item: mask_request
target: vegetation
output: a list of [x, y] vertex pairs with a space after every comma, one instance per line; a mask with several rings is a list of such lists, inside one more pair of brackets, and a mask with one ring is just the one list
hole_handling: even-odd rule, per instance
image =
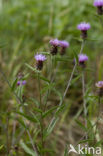
[[[1, 0], [0, 5], [0, 80], [0, 156], [17, 156], [15, 155], [24, 156], [64, 156], [73, 155], [73, 153], [68, 154], [69, 145], [72, 144], [76, 149], [79, 142], [83, 145], [88, 143], [89, 147], [102, 147], [103, 143], [102, 134], [102, 106], [103, 98], [99, 97], [95, 83], [103, 80], [103, 56], [102, 54], [103, 48], [102, 44], [103, 40], [103, 16], [98, 15], [92, 1], [88, 0], [80, 0], [76, 1], [66, 0], [8, 0]], [[84, 42], [80, 36], [80, 32], [77, 28], [77, 26], [81, 21], [90, 22], [91, 28], [88, 32], [88, 38], [86, 39], [83, 51], [89, 58], [86, 68], [82, 69], [78, 64], [78, 55]], [[70, 44], [66, 51], [66, 53], [63, 57], [59, 53], [53, 57], [50, 53], [51, 46], [50, 46], [49, 41], [53, 38], [57, 38], [60, 40], [67, 40]], [[41, 72], [36, 69], [36, 61], [34, 57], [38, 53], [45, 55], [47, 59], [44, 63], [43, 69]], [[22, 81], [26, 80], [26, 85], [22, 86], [17, 85], [19, 73], [22, 75]], [[83, 75], [84, 74], [85, 85], [83, 89]], [[83, 102], [86, 101], [86, 110], [84, 108]], [[84, 111], [88, 112], [84, 115]], [[86, 119], [87, 125], [85, 123]]]

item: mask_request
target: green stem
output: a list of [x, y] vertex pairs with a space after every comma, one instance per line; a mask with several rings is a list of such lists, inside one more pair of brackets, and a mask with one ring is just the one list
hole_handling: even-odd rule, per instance
[[[83, 99], [83, 104], [84, 110], [85, 124], [86, 129], [87, 127], [87, 107], [85, 97], [85, 85], [84, 72], [82, 74], [82, 85]], [[86, 136], [86, 140], [88, 138], [87, 134]]]
[[[41, 138], [42, 148], [44, 148], [44, 144], [43, 135], [43, 117], [42, 112], [41, 110], [40, 117], [40, 122], [41, 134]], [[40, 73], [38, 73], [38, 83], [39, 93], [39, 97], [40, 103], [39, 107], [42, 111], [42, 104], [41, 91], [40, 78]]]

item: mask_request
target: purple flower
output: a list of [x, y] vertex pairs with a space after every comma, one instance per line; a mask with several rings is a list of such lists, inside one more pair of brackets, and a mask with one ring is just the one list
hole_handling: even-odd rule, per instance
[[94, 6], [98, 7], [102, 7], [103, 5], [103, 0], [95, 0], [94, 2]]
[[103, 95], [103, 81], [99, 81], [95, 84], [98, 89], [98, 94], [101, 98]]
[[79, 54], [79, 63], [80, 63], [84, 62], [88, 60], [88, 56], [85, 54]]
[[53, 46], [59, 46], [59, 40], [57, 39], [52, 39], [51, 41], [50, 39], [50, 44]]
[[22, 83], [22, 85], [25, 85], [26, 84], [26, 80], [23, 80]]
[[35, 55], [36, 62], [37, 61], [42, 61], [42, 62], [46, 60], [46, 59], [45, 55], [39, 54]]
[[82, 39], [86, 39], [87, 37], [87, 29], [88, 31], [91, 27], [89, 23], [84, 22], [80, 23], [77, 27], [77, 29], [81, 30], [81, 35]]
[[35, 58], [37, 62], [36, 64], [37, 70], [41, 70], [43, 67], [43, 63], [46, 59], [45, 55], [39, 54], [38, 54], [34, 56], [36, 57]]
[[63, 55], [65, 54], [66, 50], [66, 49], [69, 45], [70, 44], [66, 41], [59, 41], [59, 46], [61, 47], [60, 54]]
[[77, 26], [77, 30], [78, 29], [82, 31], [86, 31], [90, 29], [91, 27], [89, 23], [83, 22], [81, 23]]
[[52, 55], [56, 55], [58, 51], [59, 41], [58, 39], [51, 39], [53, 40], [49, 40], [51, 41], [49, 42], [52, 47], [50, 51]]
[[19, 81], [17, 81], [17, 85], [20, 86], [25, 85], [26, 84], [26, 80], [21, 81], [23, 80]]
[[17, 81], [17, 85], [20, 86], [21, 85], [21, 81]]
[[59, 46], [65, 48], [67, 48], [69, 45], [70, 44], [66, 41], [59, 41]]
[[102, 88], [103, 88], [103, 81], [98, 81], [95, 85], [97, 86], [95, 87]]
[[99, 15], [102, 15], [103, 13], [103, 7], [102, 9], [103, 5], [103, 0], [95, 0], [94, 2], [94, 6], [97, 7], [97, 11]]
[[85, 67], [85, 63], [88, 59], [88, 56], [84, 54], [79, 54], [78, 58], [79, 56], [78, 60], [79, 58], [79, 63], [84, 69]]

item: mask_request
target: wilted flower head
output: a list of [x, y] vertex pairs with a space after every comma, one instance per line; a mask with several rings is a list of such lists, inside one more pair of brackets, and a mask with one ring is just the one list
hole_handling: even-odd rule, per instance
[[37, 69], [40, 70], [43, 68], [43, 63], [46, 59], [45, 55], [39, 54], [38, 54], [34, 56], [36, 57], [35, 58], [37, 62], [36, 65]]
[[52, 47], [50, 51], [52, 55], [56, 55], [58, 51], [59, 41], [58, 39], [52, 39], [51, 41], [50, 39], [50, 44]]
[[91, 27], [89, 23], [84, 22], [80, 23], [77, 27], [77, 29], [81, 30], [82, 34], [82, 38], [85, 39], [87, 38], [87, 29], [88, 31]]
[[35, 55], [36, 62], [37, 61], [45, 61], [46, 59], [45, 55], [39, 54]]
[[95, 87], [102, 88], [103, 88], [103, 81], [98, 81], [95, 85], [97, 86]]
[[26, 80], [19, 80], [21, 81], [17, 81], [17, 85], [20, 86], [22, 86], [26, 84]]
[[103, 5], [103, 0], [95, 0], [94, 2], [94, 6], [97, 7], [97, 11], [99, 15], [102, 15], [103, 13], [103, 7], [102, 9]]

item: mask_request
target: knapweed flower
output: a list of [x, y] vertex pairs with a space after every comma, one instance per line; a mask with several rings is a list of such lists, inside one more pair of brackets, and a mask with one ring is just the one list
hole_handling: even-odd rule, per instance
[[45, 55], [39, 54], [35, 55], [36, 62], [37, 60], [36, 66], [38, 70], [42, 70], [43, 67], [43, 63], [46, 59]]
[[78, 57], [79, 64], [83, 67], [85, 67], [86, 60], [87, 62], [88, 60], [88, 56], [85, 54], [79, 54]]
[[51, 41], [49, 42], [52, 47], [51, 49], [51, 53], [52, 55], [56, 55], [58, 51], [59, 41], [58, 39], [51, 39], [53, 40], [49, 40]]
[[95, 85], [97, 86], [95, 87], [102, 88], [103, 88], [103, 81], [98, 81]]
[[69, 47], [69, 43], [66, 41], [59, 41], [59, 45], [61, 48], [60, 54], [63, 55], [64, 55], [66, 51], [66, 47], [67, 49]]
[[99, 96], [103, 96], [103, 81], [99, 81], [95, 84], [98, 89], [98, 94]]
[[77, 29], [81, 30], [82, 35], [81, 33], [81, 35], [83, 39], [86, 39], [87, 37], [87, 29], [88, 31], [91, 27], [89, 23], [84, 22], [80, 23], [77, 27]]
[[17, 81], [17, 85], [20, 86], [22, 86], [26, 84], [26, 80], [19, 80], [21, 81]]
[[99, 15], [102, 15], [103, 13], [103, 7], [102, 9], [103, 5], [103, 0], [95, 0], [94, 2], [94, 6], [97, 7], [97, 11]]

